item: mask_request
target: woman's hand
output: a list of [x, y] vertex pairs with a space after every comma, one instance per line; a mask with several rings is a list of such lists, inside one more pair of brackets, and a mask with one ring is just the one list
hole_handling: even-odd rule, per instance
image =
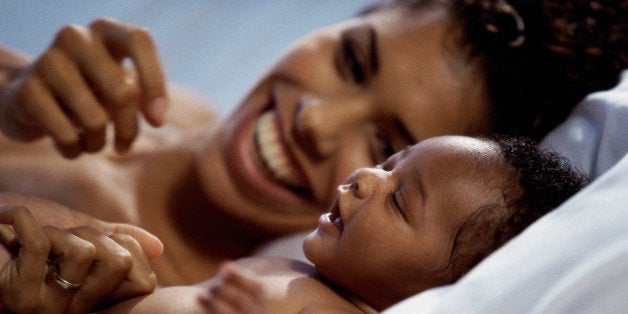
[[[135, 139], [138, 131], [137, 115], [139, 110], [151, 125], [158, 126], [163, 123], [165, 111], [167, 107], [165, 79], [153, 39], [146, 29], [104, 18], [95, 21], [86, 27], [75, 25], [66, 26], [59, 31], [51, 46], [36, 60], [16, 74], [11, 75], [10, 80], [0, 92], [0, 126], [7, 135], [17, 140], [31, 140], [47, 134], [52, 137], [59, 151], [68, 158], [75, 157], [82, 152], [92, 152], [100, 150], [106, 143], [106, 127], [109, 121], [113, 122], [115, 133], [115, 146], [118, 151], [126, 151]], [[130, 58], [132, 65], [126, 62]]]
[[262, 284], [252, 275], [248, 274], [244, 269], [241, 269], [232, 264], [228, 263], [223, 266], [216, 276], [212, 280], [212, 284], [209, 289], [209, 293], [199, 298], [199, 302], [211, 313], [265, 313], [264, 292]]
[[[109, 235], [90, 227], [80, 227], [64, 230], [49, 226], [40, 227], [39, 223], [29, 210], [20, 206], [5, 206], [0, 209], [0, 223], [7, 224], [0, 227], [0, 257], [0, 303], [5, 310], [35, 312], [41, 311], [52, 312], [86, 312], [96, 308], [102, 308], [128, 298], [149, 293], [154, 289], [156, 282], [155, 277], [140, 244], [133, 237], [123, 234], [113, 234]], [[139, 235], [146, 242], [152, 236], [136, 227], [125, 230], [125, 225], [118, 225], [110, 229]], [[80, 288], [74, 289], [71, 284], [62, 287], [64, 280], [70, 283], [80, 284]], [[154, 242], [143, 245], [149, 248], [155, 246]], [[55, 267], [50, 272], [50, 265]]]

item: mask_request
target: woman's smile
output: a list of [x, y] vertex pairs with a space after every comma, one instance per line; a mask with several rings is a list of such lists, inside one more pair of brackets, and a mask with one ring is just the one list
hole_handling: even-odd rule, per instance
[[301, 171], [297, 166], [291, 153], [285, 144], [286, 142], [282, 134], [278, 119], [274, 110], [269, 110], [262, 113], [257, 119], [255, 123], [254, 133], [255, 151], [254, 158], [260, 161], [267, 175], [286, 187], [301, 195], [307, 195], [308, 188], [305, 183], [305, 179]]
[[[226, 139], [230, 144], [231, 149], [226, 161], [230, 169], [234, 173], [239, 184], [248, 193], [253, 193], [265, 197], [272, 195], [277, 199], [281, 199], [285, 202], [296, 203], [311, 202], [311, 191], [309, 183], [300, 166], [294, 157], [281, 126], [282, 118], [268, 89], [262, 88], [247, 101], [253, 103], [252, 109], [243, 114], [242, 123], [232, 125], [231, 140]], [[281, 212], [281, 207], [275, 209]]]

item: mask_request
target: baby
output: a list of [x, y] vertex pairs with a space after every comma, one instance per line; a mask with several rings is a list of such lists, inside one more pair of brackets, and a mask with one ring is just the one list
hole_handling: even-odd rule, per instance
[[328, 212], [320, 216], [318, 228], [303, 243], [304, 253], [313, 265], [282, 258], [250, 258], [238, 260], [226, 265], [214, 279], [195, 286], [162, 288], [145, 297], [126, 301], [111, 309], [115, 311], [173, 312], [209, 309], [213, 312], [266, 312], [270, 313], [323, 312], [372, 312], [381, 311], [404, 299], [427, 289], [455, 282], [483, 259], [543, 215], [555, 208], [585, 185], [587, 181], [585, 177], [572, 169], [568, 162], [554, 153], [539, 151], [533, 143], [522, 139], [483, 139], [455, 136], [448, 136], [425, 140], [394, 155], [381, 165], [357, 170], [337, 190], [337, 198]]

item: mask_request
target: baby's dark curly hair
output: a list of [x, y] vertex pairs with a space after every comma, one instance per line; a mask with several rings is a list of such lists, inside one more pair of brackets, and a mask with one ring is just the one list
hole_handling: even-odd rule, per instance
[[[565, 119], [578, 102], [591, 92], [608, 89], [617, 84], [622, 70], [628, 67], [627, 45], [628, 24], [625, 19], [628, 14], [628, 2], [624, 0], [596, 0], [592, 1], [576, 0], [392, 0], [383, 2], [365, 11], [370, 12], [389, 7], [402, 7], [419, 12], [435, 7], [446, 8], [453, 18], [452, 35], [458, 36], [463, 47], [468, 47], [470, 60], [479, 61], [488, 85], [488, 93], [494, 109], [492, 131], [503, 134], [532, 136], [536, 141]], [[521, 17], [522, 29], [517, 26], [517, 16]], [[517, 13], [503, 9], [507, 5]], [[523, 41], [517, 42], [520, 37]]]
[[566, 158], [552, 151], [539, 149], [535, 142], [528, 138], [519, 138], [493, 137], [489, 140], [497, 144], [509, 170], [505, 170], [505, 174], [508, 178], [506, 186], [502, 187], [504, 203], [497, 203], [483, 206], [470, 215], [458, 229], [455, 236], [447, 277], [452, 282], [456, 281], [487, 256], [520, 233], [538, 219], [557, 207], [584, 187], [588, 182], [586, 175], [574, 168]]

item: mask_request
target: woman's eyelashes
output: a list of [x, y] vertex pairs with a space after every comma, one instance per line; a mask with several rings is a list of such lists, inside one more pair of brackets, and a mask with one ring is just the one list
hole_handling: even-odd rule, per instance
[[387, 158], [391, 156], [396, 153], [393, 142], [390, 138], [389, 136], [382, 132], [377, 132], [378, 151], [379, 151], [382, 156], [382, 157]]
[[385, 130], [381, 127], [373, 132], [372, 137], [372, 151], [373, 159], [375, 164], [382, 163], [397, 152], [395, 142], [389, 134]]
[[352, 38], [347, 36], [343, 36], [341, 42], [341, 49], [345, 67], [348, 74], [351, 80], [356, 84], [361, 85], [366, 82], [366, 70], [364, 54], [361, 50], [359, 46]]
[[367, 86], [377, 72], [379, 65], [377, 50], [375, 33], [372, 27], [368, 25], [362, 25], [347, 30], [341, 34], [339, 43], [336, 54], [336, 65], [341, 76], [346, 79], [350, 80], [354, 83], [361, 86]]

